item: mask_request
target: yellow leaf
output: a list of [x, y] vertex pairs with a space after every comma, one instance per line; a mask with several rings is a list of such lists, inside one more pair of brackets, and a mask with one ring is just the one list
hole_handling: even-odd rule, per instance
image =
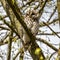
[[40, 56], [40, 60], [43, 60], [43, 56]]
[[15, 0], [12, 0], [12, 4], [14, 4]]
[[39, 55], [39, 52], [42, 50], [40, 48], [36, 48], [35, 53], [37, 55]]

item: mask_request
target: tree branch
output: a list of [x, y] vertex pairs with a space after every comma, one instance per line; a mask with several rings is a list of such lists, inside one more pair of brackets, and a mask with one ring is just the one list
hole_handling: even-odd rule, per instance
[[51, 48], [55, 51], [58, 51], [58, 49], [53, 46], [51, 46], [53, 45], [49, 43], [45, 40], [40, 38], [37, 38], [37, 41], [39, 41], [45, 44]]
[[49, 25], [44, 22], [43, 22], [54, 34], [59, 38], [60, 38], [59, 34], [58, 36], [57, 34]]
[[10, 33], [8, 45], [8, 51], [7, 56], [7, 60], [10, 60], [11, 58], [11, 48], [12, 44], [13, 32], [11, 31]]

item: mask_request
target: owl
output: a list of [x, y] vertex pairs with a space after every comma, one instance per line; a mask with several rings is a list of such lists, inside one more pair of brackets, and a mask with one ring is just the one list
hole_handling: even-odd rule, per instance
[[[38, 18], [36, 14], [38, 14], [36, 12], [32, 11], [28, 11], [24, 17], [24, 21], [26, 24], [28, 28], [29, 29], [30, 29], [33, 35], [36, 36], [38, 32], [39, 27]], [[23, 38], [22, 36], [24, 43], [24, 44], [28, 43], [30, 40], [24, 29], [23, 30]]]

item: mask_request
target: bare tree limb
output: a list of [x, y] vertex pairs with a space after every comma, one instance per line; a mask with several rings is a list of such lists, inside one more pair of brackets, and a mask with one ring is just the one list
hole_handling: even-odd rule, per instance
[[55, 51], [58, 51], [58, 49], [53, 46], [51, 46], [53, 45], [49, 43], [45, 40], [40, 38], [37, 38], [37, 41], [39, 41], [45, 44], [51, 48]]
[[60, 36], [56, 34], [56, 33], [49, 25], [44, 22], [43, 23], [55, 34], [59, 39], [60, 37]]
[[7, 56], [7, 60], [10, 60], [11, 58], [11, 48], [12, 44], [13, 32], [11, 31], [10, 33], [8, 45], [8, 51]]

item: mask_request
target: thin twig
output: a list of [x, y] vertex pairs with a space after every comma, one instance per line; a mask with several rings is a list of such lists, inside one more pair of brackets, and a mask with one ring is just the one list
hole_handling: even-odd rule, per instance
[[60, 37], [49, 25], [44, 22], [43, 23], [55, 34], [59, 39]]
[[0, 28], [6, 30], [11, 30], [9, 28], [5, 27], [4, 27], [0, 25]]
[[57, 52], [55, 52], [51, 54], [49, 58], [49, 60], [51, 59], [51, 57]]
[[51, 33], [40, 33], [37, 35], [53, 35], [60, 34], [60, 32], [54, 32], [57, 34]]
[[[54, 19], [53, 21], [47, 23], [46, 21], [46, 23], [49, 25], [58, 21], [60, 21], [58, 19]], [[41, 22], [40, 24], [39, 22], [39, 27], [42, 27], [47, 26]], [[41, 25], [41, 23], [42, 23], [42, 24]]]
[[47, 22], [48, 23], [49, 22], [56, 11], [57, 7], [56, 6], [53, 12], [50, 16]]
[[24, 52], [23, 49], [23, 47], [21, 48], [20, 49], [13, 58], [13, 60], [15, 60], [17, 56], [23, 52]]
[[58, 50], [56, 47], [52, 46], [52, 44], [47, 42], [46, 40], [39, 38], [37, 38], [37, 41], [39, 41], [45, 44], [51, 48], [55, 51], [59, 51]]

